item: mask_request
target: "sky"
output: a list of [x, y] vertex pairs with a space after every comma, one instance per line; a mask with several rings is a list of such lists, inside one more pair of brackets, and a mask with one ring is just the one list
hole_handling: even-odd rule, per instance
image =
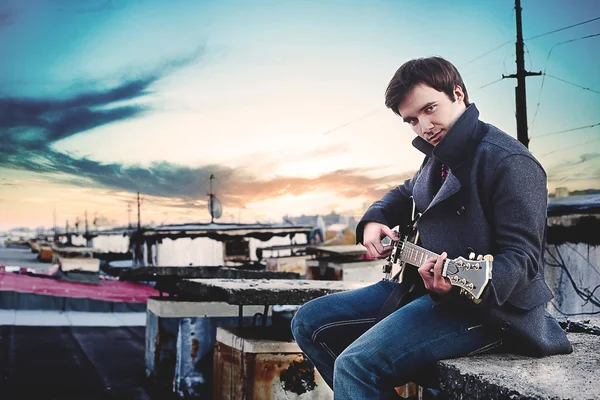
[[[484, 119], [516, 137], [514, 79], [499, 79], [515, 72], [515, 13], [512, 1], [429, 0], [347, 1], [139, 0], [3, 0], [0, 4], [0, 231], [16, 227], [62, 226], [97, 217], [99, 225], [123, 225], [135, 221], [136, 193], [140, 191], [142, 223], [210, 222], [207, 206], [210, 176], [214, 174], [213, 191], [224, 207], [220, 222], [280, 222], [282, 217], [336, 212], [360, 217], [368, 205], [412, 175], [424, 156], [411, 146], [414, 132], [384, 105], [384, 89], [398, 67], [412, 58], [439, 55], [458, 66], [470, 96]], [[541, 34], [600, 17], [599, 0], [522, 0], [526, 69], [547, 74], [527, 78], [530, 149], [547, 171], [549, 188], [600, 189], [600, 57], [600, 19], [546, 35]]]

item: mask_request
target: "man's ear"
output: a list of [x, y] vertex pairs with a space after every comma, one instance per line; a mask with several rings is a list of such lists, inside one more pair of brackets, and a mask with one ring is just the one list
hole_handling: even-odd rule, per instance
[[464, 103], [464, 93], [461, 86], [459, 85], [455, 85], [454, 88], [453, 92], [455, 100]]

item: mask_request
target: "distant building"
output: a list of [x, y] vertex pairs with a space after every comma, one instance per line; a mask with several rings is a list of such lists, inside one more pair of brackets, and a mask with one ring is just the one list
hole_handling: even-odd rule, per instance
[[569, 192], [568, 188], [564, 187], [559, 187], [555, 189], [555, 198], [564, 198], [569, 196]]

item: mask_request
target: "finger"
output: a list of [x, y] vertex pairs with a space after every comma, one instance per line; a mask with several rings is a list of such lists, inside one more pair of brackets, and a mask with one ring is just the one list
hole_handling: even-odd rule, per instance
[[434, 268], [434, 276], [438, 276], [441, 278], [443, 264], [447, 256], [447, 252], [443, 252], [435, 261]]
[[442, 271], [444, 262], [447, 256], [447, 252], [443, 252], [437, 259], [434, 265], [433, 270], [434, 268], [433, 276], [434, 282], [433, 284], [435, 288], [444, 289], [447, 285], [446, 279], [442, 275]]
[[379, 254], [377, 255], [382, 255], [382, 254], [384, 250], [382, 243], [379, 241], [373, 241], [373, 246], [377, 252]]
[[425, 268], [426, 265], [427, 273], [430, 275], [428, 276], [433, 276], [435, 263], [437, 262], [437, 257], [433, 257], [428, 259], [421, 265]]
[[390, 246], [383, 246], [383, 250], [381, 254], [381, 255], [385, 257], [389, 256], [392, 252], [394, 247], [393, 245], [388, 245]]
[[371, 242], [370, 242], [368, 243], [367, 243], [365, 247], [366, 247], [371, 257], [376, 258], [380, 257], [375, 248]]
[[388, 227], [384, 225], [383, 227], [382, 225], [382, 232], [391, 239], [395, 241], [399, 240], [398, 239], [398, 233], [392, 230]]
[[418, 272], [421, 277], [422, 277], [423, 281], [427, 284], [427, 282], [431, 280], [431, 276], [430, 272], [431, 266], [427, 262], [422, 265], [422, 266], [418, 268]]

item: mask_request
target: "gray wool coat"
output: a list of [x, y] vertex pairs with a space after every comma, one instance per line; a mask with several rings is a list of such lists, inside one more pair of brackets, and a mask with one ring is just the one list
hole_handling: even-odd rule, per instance
[[[521, 143], [492, 125], [480, 121], [478, 109], [472, 103], [435, 148], [418, 136], [412, 144], [427, 156], [420, 170], [410, 179], [387, 193], [369, 208], [357, 226], [357, 242], [363, 242], [364, 223], [371, 221], [382, 223], [390, 227], [408, 225], [413, 196], [418, 212], [422, 213], [417, 225], [422, 247], [439, 254], [445, 251], [451, 259], [468, 255], [468, 248], [474, 249], [477, 254], [490, 254], [494, 255], [492, 280], [484, 290], [481, 303], [477, 304], [453, 291], [442, 298], [444, 305], [480, 315], [483, 321], [503, 329], [510, 351], [533, 356], [541, 356], [572, 352], [572, 347], [557, 321], [547, 313], [545, 306], [553, 296], [544, 280], [542, 260], [547, 220], [547, 196], [546, 175], [541, 165]], [[442, 163], [449, 167], [449, 174], [441, 186], [440, 172]], [[420, 280], [418, 274], [411, 274], [409, 279]]]

